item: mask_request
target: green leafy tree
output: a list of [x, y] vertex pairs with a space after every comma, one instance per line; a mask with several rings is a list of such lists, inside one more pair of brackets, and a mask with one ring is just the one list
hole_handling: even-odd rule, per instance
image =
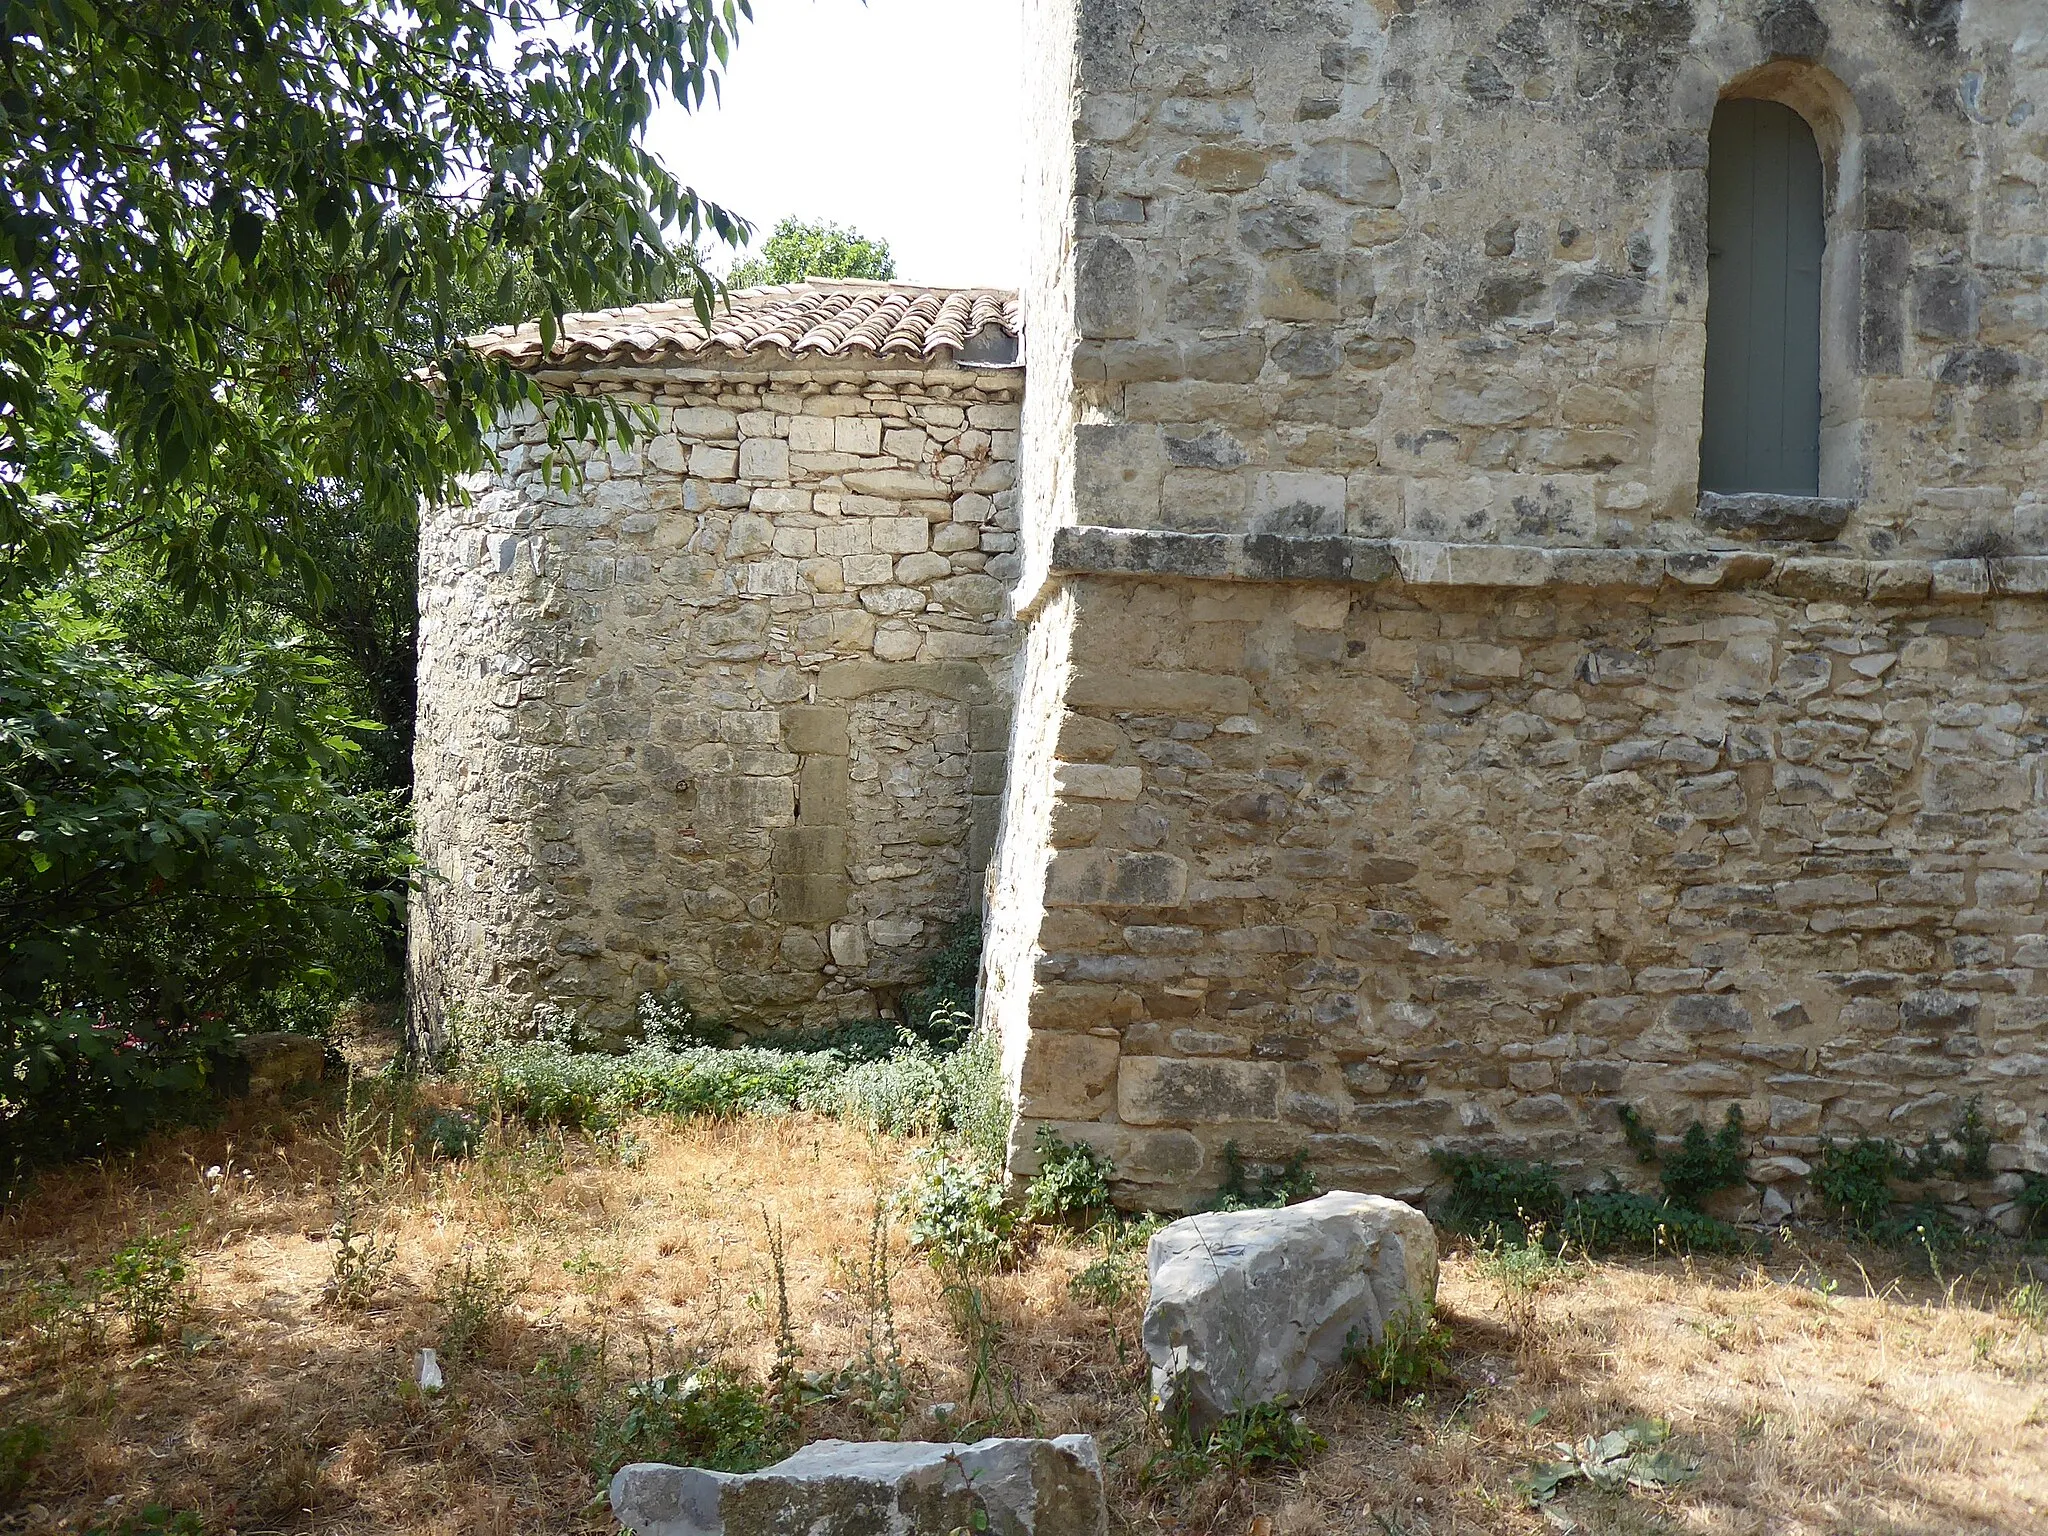
[[397, 803], [385, 793], [346, 794], [334, 781], [357, 747], [357, 720], [337, 709], [324, 662], [299, 645], [242, 643], [234, 661], [190, 675], [153, 669], [78, 621], [37, 614], [0, 623], [0, 1196], [33, 1161], [91, 1151], [145, 1128], [156, 1116], [202, 1091], [221, 1068], [227, 1034], [256, 1021], [278, 989], [319, 979], [318, 957], [363, 952], [391, 923], [403, 874]]
[[763, 244], [759, 255], [738, 261], [726, 280], [732, 289], [800, 282], [813, 277], [888, 280], [896, 275], [895, 262], [886, 241], [871, 239], [828, 222], [805, 222], [790, 216], [779, 222]]
[[[486, 281], [506, 305], [525, 295], [550, 342], [564, 309], [603, 306], [684, 284], [707, 312], [715, 291], [694, 253], [702, 239], [741, 240], [744, 224], [686, 188], [643, 147], [647, 120], [664, 94], [695, 106], [716, 86], [748, 0], [295, 0], [8, 0], [0, 9], [0, 302], [0, 567], [16, 587], [66, 572], [94, 547], [137, 540], [173, 584], [209, 596], [288, 567], [318, 590], [324, 552], [305, 530], [316, 502], [343, 484], [361, 516], [400, 524], [487, 459], [487, 434], [501, 410], [539, 397], [532, 379], [468, 353], [459, 339]], [[560, 434], [628, 429], [622, 411], [575, 401], [555, 414]]]
[[[746, 224], [688, 190], [644, 148], [645, 125], [664, 97], [694, 108], [716, 89], [749, 0], [0, 0], [0, 1053], [0, 1184], [30, 1158], [88, 1151], [131, 1133], [218, 1078], [229, 1033], [273, 1021], [289, 997], [336, 986], [351, 957], [387, 956], [404, 879], [402, 806], [367, 786], [406, 782], [411, 723], [415, 517], [490, 460], [490, 431], [504, 411], [542, 399], [533, 378], [473, 354], [460, 338], [492, 323], [534, 318], [551, 344], [564, 312], [687, 291], [707, 317], [717, 291], [697, 252], [746, 238]], [[568, 398], [550, 413], [555, 438], [627, 436], [637, 425], [629, 407]]]

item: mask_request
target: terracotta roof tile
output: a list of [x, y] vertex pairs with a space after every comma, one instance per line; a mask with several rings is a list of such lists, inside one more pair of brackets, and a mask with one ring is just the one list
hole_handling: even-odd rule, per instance
[[649, 364], [719, 351], [744, 356], [772, 349], [791, 355], [930, 358], [946, 350], [962, 361], [1002, 364], [1014, 362], [1021, 329], [1016, 294], [995, 289], [953, 289], [861, 280], [815, 280], [799, 284], [736, 291], [716, 309], [708, 334], [687, 299], [565, 316], [555, 350], [544, 359], [537, 325], [498, 327], [470, 339], [476, 351], [524, 367], [612, 363]]

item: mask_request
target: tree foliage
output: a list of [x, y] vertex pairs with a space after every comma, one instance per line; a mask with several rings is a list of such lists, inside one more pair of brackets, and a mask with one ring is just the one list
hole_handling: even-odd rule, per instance
[[[707, 311], [714, 292], [694, 253], [699, 238], [738, 239], [745, 226], [682, 186], [642, 145], [647, 119], [664, 92], [693, 105], [714, 90], [748, 0], [438, 0], [399, 6], [342, 0], [0, 0], [0, 468], [0, 556], [16, 584], [69, 569], [91, 548], [119, 538], [143, 538], [168, 577], [190, 591], [288, 566], [317, 590], [324, 553], [304, 530], [311, 506], [342, 484], [361, 515], [400, 525], [486, 458], [486, 435], [500, 410], [536, 396], [532, 381], [463, 349], [461, 324], [485, 278], [508, 300], [525, 284], [549, 340], [564, 309], [610, 304], [687, 281]], [[606, 425], [599, 405], [560, 412], [561, 430], [584, 434]]]
[[160, 1107], [205, 1086], [229, 1031], [258, 1022], [279, 988], [320, 979], [312, 958], [375, 951], [403, 880], [391, 797], [339, 791], [333, 774], [356, 751], [355, 719], [333, 710], [325, 663], [294, 644], [243, 645], [235, 662], [186, 676], [142, 664], [76, 622], [36, 616], [0, 625], [0, 1190], [32, 1159], [87, 1151], [143, 1126]]
[[887, 242], [870, 238], [828, 222], [805, 222], [789, 216], [779, 222], [763, 244], [759, 255], [740, 260], [732, 269], [726, 281], [733, 289], [800, 282], [813, 277], [888, 280], [896, 275], [895, 263]]
[[[350, 984], [349, 967], [390, 961], [404, 879], [402, 800], [410, 770], [416, 514], [490, 461], [490, 431], [504, 412], [541, 399], [533, 378], [474, 354], [460, 338], [494, 323], [534, 318], [551, 344], [565, 312], [684, 290], [707, 316], [717, 291], [697, 252], [745, 237], [745, 223], [688, 190], [643, 147], [648, 118], [664, 97], [694, 108], [716, 90], [749, 0], [0, 0], [0, 1176], [3, 1185], [29, 1156], [67, 1155], [114, 1142], [215, 1079], [227, 1037]], [[556, 439], [629, 434], [629, 409], [572, 397], [550, 412]]]

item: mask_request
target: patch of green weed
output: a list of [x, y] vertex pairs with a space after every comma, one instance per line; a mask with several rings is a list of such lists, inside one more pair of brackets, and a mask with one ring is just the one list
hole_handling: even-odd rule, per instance
[[1236, 1141], [1231, 1139], [1223, 1147], [1224, 1177], [1210, 1209], [1220, 1212], [1283, 1207], [1314, 1197], [1318, 1186], [1305, 1149], [1298, 1152], [1285, 1163], [1256, 1173], [1246, 1162]]
[[787, 1454], [787, 1444], [770, 1431], [775, 1414], [766, 1390], [742, 1372], [722, 1365], [706, 1365], [684, 1375], [667, 1375], [627, 1387], [622, 1417], [601, 1434], [601, 1459], [607, 1463], [607, 1474], [630, 1461], [656, 1461], [733, 1473], [755, 1471]]
[[1360, 1341], [1355, 1333], [1345, 1348], [1345, 1358], [1370, 1396], [1390, 1403], [1424, 1389], [1448, 1372], [1450, 1335], [1429, 1304], [1410, 1302], [1386, 1319], [1380, 1338]]
[[1283, 1401], [1254, 1404], [1227, 1415], [1205, 1430], [1194, 1430], [1185, 1420], [1173, 1427], [1165, 1457], [1166, 1469], [1177, 1478], [1192, 1481], [1219, 1470], [1234, 1481], [1272, 1470], [1302, 1468], [1328, 1445], [1299, 1412]]
[[494, 1246], [464, 1245], [454, 1261], [442, 1267], [435, 1283], [434, 1297], [442, 1316], [438, 1342], [443, 1355], [452, 1362], [472, 1358], [487, 1348], [503, 1328], [509, 1310], [525, 1287], [512, 1273], [507, 1256]]
[[1747, 1150], [1742, 1112], [1738, 1105], [1730, 1104], [1722, 1128], [1711, 1135], [1697, 1119], [1687, 1128], [1679, 1148], [1663, 1160], [1661, 1183], [1668, 1200], [1675, 1205], [1697, 1211], [1706, 1196], [1747, 1182]]
[[1004, 1175], [969, 1156], [937, 1149], [919, 1154], [915, 1178], [903, 1195], [912, 1246], [925, 1252], [935, 1268], [984, 1273], [1001, 1267], [1015, 1257], [1019, 1215], [1008, 1203]]
[[1754, 1237], [1686, 1205], [1626, 1191], [1584, 1193], [1571, 1200], [1561, 1230], [1566, 1237], [1590, 1254], [1621, 1250], [1688, 1253], [1740, 1253], [1754, 1251], [1759, 1245]]
[[1554, 1224], [1564, 1217], [1568, 1201], [1555, 1170], [1548, 1165], [1499, 1158], [1484, 1154], [1439, 1150], [1433, 1160], [1449, 1180], [1449, 1190], [1441, 1206], [1440, 1219], [1455, 1230], [1477, 1235], [1485, 1231], [1523, 1231], [1536, 1224]]
[[85, 1536], [206, 1536], [204, 1524], [198, 1514], [190, 1511], [175, 1511], [163, 1506], [151, 1504], [135, 1515], [125, 1517], [112, 1526], [95, 1525], [86, 1529]]
[[169, 1235], [145, 1235], [123, 1247], [104, 1265], [92, 1272], [96, 1290], [104, 1302], [126, 1318], [134, 1342], [145, 1344], [158, 1342], [168, 1336], [183, 1319], [192, 1301], [188, 1267], [183, 1254], [183, 1232]]
[[1027, 1187], [1023, 1214], [1025, 1221], [1083, 1229], [1113, 1214], [1110, 1186], [1113, 1170], [1110, 1160], [1088, 1144], [1064, 1141], [1051, 1127], [1040, 1127], [1037, 1139], [1038, 1170]]
[[41, 1425], [25, 1421], [11, 1424], [0, 1430], [0, 1513], [15, 1505], [26, 1489], [35, 1466], [50, 1448], [49, 1434]]

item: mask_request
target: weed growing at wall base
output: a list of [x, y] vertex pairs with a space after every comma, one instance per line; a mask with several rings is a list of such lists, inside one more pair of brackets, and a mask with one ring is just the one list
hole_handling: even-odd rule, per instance
[[1505, 1234], [1518, 1241], [1540, 1238], [1554, 1246], [1569, 1242], [1592, 1254], [1615, 1250], [1736, 1253], [1755, 1249], [1757, 1241], [1729, 1225], [1682, 1204], [1621, 1190], [1567, 1195], [1553, 1168], [1474, 1153], [1438, 1152], [1436, 1161], [1451, 1183], [1438, 1214], [1445, 1225], [1469, 1234]]
[[1114, 1171], [1108, 1158], [1087, 1144], [1067, 1142], [1049, 1127], [1040, 1127], [1037, 1139], [1038, 1170], [1026, 1188], [1024, 1220], [1084, 1229], [1114, 1214], [1109, 1184]]

